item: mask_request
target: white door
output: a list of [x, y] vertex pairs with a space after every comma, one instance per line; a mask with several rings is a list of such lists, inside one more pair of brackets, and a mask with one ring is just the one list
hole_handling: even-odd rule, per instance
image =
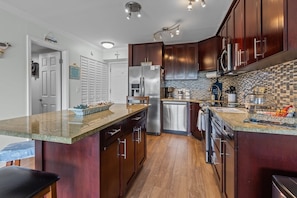
[[40, 68], [41, 86], [41, 99], [40, 97], [41, 112], [39, 113], [42, 113], [61, 110], [61, 63], [60, 65], [61, 53], [59, 52], [53, 52], [51, 53], [40, 54], [39, 57]]
[[110, 63], [110, 101], [114, 102], [115, 103], [122, 103], [122, 104], [126, 103], [126, 97], [128, 94], [128, 66], [127, 62], [122, 62], [118, 63]]

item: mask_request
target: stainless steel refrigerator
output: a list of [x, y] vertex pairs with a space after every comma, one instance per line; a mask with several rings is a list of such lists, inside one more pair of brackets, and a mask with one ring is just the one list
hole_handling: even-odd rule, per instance
[[161, 133], [161, 98], [164, 98], [165, 93], [164, 82], [164, 72], [160, 65], [154, 65], [150, 66], [137, 66], [129, 67], [129, 96], [149, 96], [150, 107], [148, 109], [147, 122], [146, 131], [151, 134], [160, 135]]

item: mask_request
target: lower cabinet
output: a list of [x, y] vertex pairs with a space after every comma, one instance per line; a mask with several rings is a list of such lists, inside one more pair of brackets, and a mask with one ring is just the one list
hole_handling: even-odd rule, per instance
[[127, 191], [132, 184], [136, 175], [142, 166], [146, 156], [146, 130], [145, 126], [146, 120], [146, 111], [143, 111], [115, 125], [109, 127], [100, 132], [101, 137], [100, 168], [100, 198], [109, 198], [124, 197]]
[[202, 140], [202, 138], [201, 131], [198, 130], [197, 125], [198, 116], [199, 110], [200, 108], [199, 103], [190, 103], [189, 108], [189, 118], [190, 116], [189, 123], [190, 121], [189, 125], [190, 131], [194, 137], [200, 140]]

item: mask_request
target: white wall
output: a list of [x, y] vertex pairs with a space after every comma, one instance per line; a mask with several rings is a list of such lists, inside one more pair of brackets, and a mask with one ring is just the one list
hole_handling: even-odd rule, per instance
[[[9, 42], [12, 46], [6, 50], [4, 54], [0, 58], [0, 120], [27, 115], [27, 75], [27, 54], [26, 36], [28, 36], [43, 40], [45, 35], [51, 31], [57, 38], [59, 46], [68, 51], [69, 53], [69, 64], [77, 63], [75, 64], [80, 65], [80, 55], [101, 61], [102, 61], [102, 52], [101, 48], [83, 41], [70, 35], [62, 34], [47, 27], [41, 23], [40, 24], [34, 23], [17, 14], [13, 14], [8, 8], [0, 4], [0, 22], [1, 26], [0, 37], [0, 42]], [[69, 100], [70, 107], [80, 103], [80, 80], [70, 80], [69, 91]], [[0, 136], [0, 149], [9, 143], [24, 140], [24, 139], [6, 136]]]
[[[69, 63], [71, 64], [76, 63], [78, 66], [80, 62], [80, 55], [101, 61], [102, 61], [102, 52], [101, 48], [85, 42], [73, 36], [59, 33], [49, 29], [40, 23], [39, 25], [7, 11], [3, 10], [0, 5], [0, 22], [1, 26], [0, 37], [0, 42], [9, 42], [12, 46], [5, 51], [5, 54], [0, 57], [0, 91], [1, 95], [0, 100], [0, 119], [4, 119], [26, 115], [27, 95], [27, 73], [26, 52], [27, 48], [26, 43], [26, 36], [29, 35], [32, 37], [43, 40], [44, 37], [47, 33], [52, 32], [58, 40], [58, 44], [64, 49], [69, 51]], [[69, 91], [70, 100], [69, 104], [72, 106], [80, 103], [80, 80], [70, 80]]]

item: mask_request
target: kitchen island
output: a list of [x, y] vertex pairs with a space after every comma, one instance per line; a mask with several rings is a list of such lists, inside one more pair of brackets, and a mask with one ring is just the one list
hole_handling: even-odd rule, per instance
[[[35, 169], [57, 173], [61, 178], [57, 185], [57, 189], [58, 197], [68, 198], [81, 197], [102, 197], [123, 196], [137, 174], [141, 168], [146, 156], [146, 140], [145, 135], [146, 113], [148, 105], [137, 105], [115, 104], [108, 110], [84, 116], [76, 116], [73, 112], [66, 110], [35, 115], [16, 118], [0, 121], [0, 135], [6, 135], [27, 138], [35, 140]], [[106, 155], [106, 153], [112, 154], [115, 156]]]

